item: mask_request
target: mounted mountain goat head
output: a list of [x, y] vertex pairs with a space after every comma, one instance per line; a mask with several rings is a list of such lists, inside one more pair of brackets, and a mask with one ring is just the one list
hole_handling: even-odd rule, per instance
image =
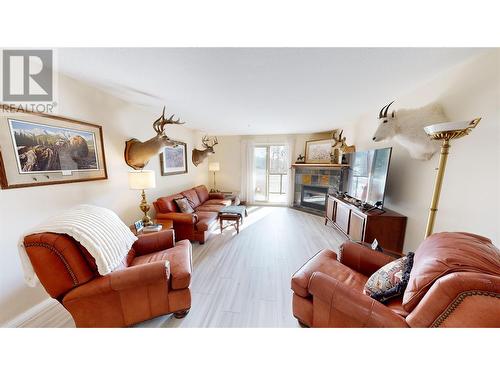
[[412, 158], [420, 160], [430, 160], [439, 147], [439, 145], [431, 140], [426, 134], [423, 128], [428, 125], [444, 122], [448, 121], [440, 104], [436, 103], [432, 103], [426, 106], [415, 109], [404, 109], [393, 111], [388, 115], [389, 108], [394, 101], [380, 109], [379, 115], [379, 124], [377, 129], [372, 138], [373, 141], [378, 142], [392, 139], [406, 148]]
[[214, 147], [214, 146], [218, 144], [218, 142], [217, 137], [213, 137], [212, 141], [208, 136], [204, 136], [202, 139], [202, 143], [205, 149], [203, 150], [193, 149], [192, 154], [192, 161], [195, 166], [197, 166], [209, 155], [215, 154]]
[[180, 122], [180, 119], [173, 121], [174, 115], [167, 119], [165, 117], [165, 108], [164, 106], [162, 115], [153, 123], [153, 128], [156, 132], [156, 136], [144, 142], [142, 142], [135, 138], [126, 141], [125, 154], [125, 160], [127, 164], [134, 169], [138, 170], [144, 168], [152, 157], [162, 152], [165, 146], [174, 146], [177, 144], [169, 138], [165, 133], [165, 126], [171, 124], [184, 124], [184, 122]]

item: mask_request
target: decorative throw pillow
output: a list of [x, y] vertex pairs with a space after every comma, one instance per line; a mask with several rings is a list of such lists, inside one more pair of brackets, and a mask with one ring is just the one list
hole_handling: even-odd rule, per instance
[[409, 280], [410, 274], [413, 264], [414, 253], [410, 252], [408, 255], [393, 261], [387, 264], [370, 276], [365, 285], [364, 289], [364, 293], [373, 298], [381, 302], [387, 301], [395, 297], [403, 295]]
[[175, 201], [179, 209], [182, 213], [193, 213], [194, 211], [193, 209], [186, 198], [185, 197], [183, 198], [175, 199]]

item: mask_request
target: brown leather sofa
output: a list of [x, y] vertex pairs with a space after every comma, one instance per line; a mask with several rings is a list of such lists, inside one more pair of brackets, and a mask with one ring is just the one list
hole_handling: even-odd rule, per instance
[[293, 313], [301, 325], [312, 327], [500, 327], [500, 251], [487, 238], [467, 233], [439, 233], [431, 236], [424, 241], [415, 252], [414, 262], [408, 285], [403, 296], [382, 304], [363, 293], [364, 286], [370, 275], [394, 258], [357, 243], [349, 242], [344, 243], [337, 254], [332, 250], [324, 250], [319, 252], [294, 274], [292, 279], [293, 301]]
[[94, 259], [83, 246], [67, 235], [51, 233], [33, 234], [24, 238], [25, 247], [34, 269], [40, 281], [49, 295], [59, 301], [71, 314], [77, 327], [124, 327], [165, 314], [172, 313], [178, 318], [185, 317], [191, 306], [190, 284], [192, 268], [191, 255], [191, 245], [189, 241], [175, 241], [172, 229], [156, 233], [141, 235], [130, 250], [121, 267], [105, 276], [99, 275]]
[[[224, 199], [223, 193], [209, 193], [207, 189], [204, 185], [200, 185], [191, 189], [165, 197], [158, 198], [153, 204], [156, 210], [156, 223], [162, 223], [162, 220], [172, 220], [177, 239], [188, 239], [192, 241], [199, 241], [202, 245], [208, 238], [209, 232], [217, 222], [218, 214], [219, 210], [223, 207], [231, 205], [231, 200]], [[175, 200], [186, 197], [191, 206], [195, 212], [191, 214], [180, 212]]]

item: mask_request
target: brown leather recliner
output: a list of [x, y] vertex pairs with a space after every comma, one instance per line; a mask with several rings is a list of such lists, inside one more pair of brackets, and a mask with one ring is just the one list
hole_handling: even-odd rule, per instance
[[[209, 193], [207, 189], [204, 185], [200, 185], [191, 189], [165, 197], [159, 198], [153, 203], [156, 211], [156, 222], [161, 224], [163, 219], [172, 220], [177, 239], [188, 239], [192, 241], [198, 241], [203, 244], [208, 238], [209, 233], [212, 227], [217, 224], [218, 213], [221, 208], [231, 205], [231, 200], [225, 199], [223, 194], [219, 193]], [[189, 203], [195, 212], [191, 214], [180, 212], [175, 200], [186, 197]]]
[[382, 266], [395, 259], [357, 243], [345, 242], [339, 250], [339, 256], [332, 250], [324, 250], [318, 253], [293, 275], [292, 281], [293, 299], [293, 313], [302, 325], [313, 327], [500, 327], [500, 251], [487, 238], [467, 233], [440, 233], [431, 236], [424, 241], [415, 252], [414, 262], [408, 285], [403, 296], [383, 304], [362, 293], [368, 278]]
[[77, 327], [124, 327], [165, 314], [172, 313], [179, 319], [188, 313], [191, 306], [191, 296], [189, 288], [192, 270], [191, 253], [191, 245], [189, 241], [175, 241], [173, 230], [166, 230], [161, 232], [141, 235], [130, 250], [121, 267], [104, 276], [98, 274], [95, 260], [82, 245], [67, 235], [51, 233], [33, 234], [24, 238], [25, 247], [34, 269], [41, 283], [49, 295], [59, 301], [71, 314]]

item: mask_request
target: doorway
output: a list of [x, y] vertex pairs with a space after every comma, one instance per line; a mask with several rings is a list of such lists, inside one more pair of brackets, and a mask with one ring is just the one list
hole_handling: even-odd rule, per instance
[[288, 164], [288, 146], [281, 144], [273, 144], [271, 145], [259, 145], [254, 147], [254, 198], [256, 202], [276, 204], [285, 204], [288, 202], [287, 195], [289, 177]]

